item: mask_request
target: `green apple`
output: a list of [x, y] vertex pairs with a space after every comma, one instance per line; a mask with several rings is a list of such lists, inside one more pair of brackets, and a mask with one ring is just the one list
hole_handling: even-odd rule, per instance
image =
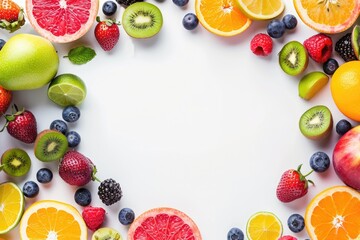
[[314, 96], [328, 83], [329, 79], [329, 77], [324, 73], [319, 71], [315, 71], [307, 74], [302, 77], [299, 82], [298, 87], [298, 92], [300, 97], [306, 100], [309, 100]]
[[16, 34], [8, 40], [0, 52], [0, 85], [9, 90], [27, 90], [39, 88], [49, 83], [57, 73], [59, 65], [59, 59], [56, 50], [50, 41], [40, 36], [29, 34]]

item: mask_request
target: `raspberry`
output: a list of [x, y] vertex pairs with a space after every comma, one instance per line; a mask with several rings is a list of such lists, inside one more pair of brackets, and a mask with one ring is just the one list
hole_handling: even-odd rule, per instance
[[357, 60], [354, 50], [352, 46], [351, 39], [351, 33], [347, 33], [338, 40], [335, 45], [335, 51], [340, 55], [342, 59], [346, 62], [354, 60]]
[[277, 240], [296, 240], [298, 239], [294, 237], [289, 235], [284, 235], [286, 236], [283, 236]]
[[250, 43], [250, 47], [252, 52], [256, 55], [261, 56], [267, 56], [270, 54], [271, 54], [273, 47], [273, 43], [271, 38], [269, 35], [262, 33], [257, 33], [253, 38]]
[[319, 33], [309, 38], [304, 41], [304, 45], [307, 50], [309, 55], [315, 62], [322, 63], [326, 62], [331, 56], [333, 47], [332, 39], [328, 36], [322, 33]]
[[105, 217], [105, 213], [106, 213], [104, 209], [100, 207], [96, 207], [89, 206], [85, 207], [82, 213], [82, 216], [87, 226], [90, 230], [95, 231], [103, 224]]

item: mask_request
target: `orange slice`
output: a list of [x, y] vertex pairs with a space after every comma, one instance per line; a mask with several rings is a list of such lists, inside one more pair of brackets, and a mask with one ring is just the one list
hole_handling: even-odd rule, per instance
[[20, 235], [22, 240], [54, 239], [63, 240], [82, 240], [87, 239], [87, 227], [80, 213], [72, 206], [68, 204], [51, 200], [42, 200], [30, 205], [23, 215], [20, 224]]
[[313, 29], [319, 32], [333, 34], [345, 31], [351, 27], [357, 19], [359, 15], [360, 7], [360, 1], [358, 0], [293, 0], [294, 6], [299, 16], [304, 23]]
[[201, 25], [210, 32], [220, 36], [226, 36], [226, 37], [238, 35], [247, 29], [251, 25], [251, 20], [243, 14], [238, 5], [237, 0], [195, 0], [195, 11]]
[[360, 239], [360, 193], [349, 187], [345, 186], [336, 186], [327, 189], [321, 192], [313, 198], [307, 207], [305, 215], [305, 226], [310, 238], [314, 240], [318, 239], [325, 240], [337, 240]]
[[285, 6], [282, 0], [238, 0], [239, 5], [241, 9], [244, 13], [247, 16], [251, 19], [258, 20], [265, 20], [272, 19], [280, 15], [284, 10]]

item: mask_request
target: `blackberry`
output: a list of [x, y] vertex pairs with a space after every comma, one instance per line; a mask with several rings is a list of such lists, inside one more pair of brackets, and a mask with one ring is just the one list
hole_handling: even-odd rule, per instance
[[357, 60], [354, 50], [352, 46], [351, 39], [351, 33], [347, 33], [336, 42], [335, 46], [335, 50], [342, 58], [345, 62], [351, 61], [353, 60]]
[[101, 182], [98, 188], [98, 195], [100, 199], [104, 204], [108, 206], [113, 204], [117, 202], [121, 199], [122, 195], [122, 191], [119, 183], [118, 183], [114, 180], [110, 178]]
[[134, 3], [139, 2], [143, 2], [143, 0], [116, 0], [117, 3], [126, 7], [129, 6]]

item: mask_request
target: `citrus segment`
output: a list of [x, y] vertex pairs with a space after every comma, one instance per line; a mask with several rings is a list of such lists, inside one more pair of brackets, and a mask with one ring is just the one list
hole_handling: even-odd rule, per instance
[[325, 0], [293, 0], [294, 6], [299, 16], [304, 23], [313, 29], [320, 32], [325, 33], [333, 34], [345, 31], [351, 27], [357, 19], [359, 15], [360, 7], [360, 1], [356, 0], [331, 0], [333, 1]]
[[136, 218], [130, 227], [128, 233], [128, 240], [141, 240], [145, 239], [158, 240], [176, 240], [181, 239], [202, 240], [199, 229], [193, 220], [188, 216], [184, 213], [176, 209], [170, 208], [155, 208], [145, 212]]
[[41, 200], [28, 207], [23, 216], [20, 223], [20, 235], [22, 240], [49, 239], [65, 240], [69, 239], [76, 240], [82, 240], [87, 239], [87, 228], [80, 213], [72, 206], [68, 204], [51, 200]]
[[196, 14], [200, 22], [204, 28], [213, 33], [220, 36], [233, 36], [241, 33], [247, 29], [251, 25], [251, 20], [243, 14], [237, 4], [236, 0], [195, 0], [195, 8]]
[[251, 240], [276, 240], [280, 238], [283, 230], [281, 222], [276, 215], [270, 212], [258, 212], [254, 214], [253, 214], [249, 219], [246, 226], [247, 237]]
[[0, 234], [6, 233], [16, 227], [19, 222], [24, 210], [24, 198], [21, 189], [15, 184], [11, 182], [5, 182], [0, 184]]
[[62, 43], [74, 41], [84, 35], [90, 28], [94, 22], [98, 12], [99, 0], [75, 0], [71, 1], [61, 0], [26, 0], [26, 10], [27, 16], [31, 24], [38, 33], [51, 41]]
[[305, 223], [306, 229], [311, 239], [331, 240], [334, 239], [360, 239], [360, 193], [349, 187], [345, 186], [336, 186], [324, 190], [315, 196], [311, 201], [307, 207], [305, 215]]
[[258, 20], [265, 20], [272, 19], [280, 15], [284, 10], [285, 6], [282, 0], [238, 0], [239, 5], [244, 14], [251, 19]]

